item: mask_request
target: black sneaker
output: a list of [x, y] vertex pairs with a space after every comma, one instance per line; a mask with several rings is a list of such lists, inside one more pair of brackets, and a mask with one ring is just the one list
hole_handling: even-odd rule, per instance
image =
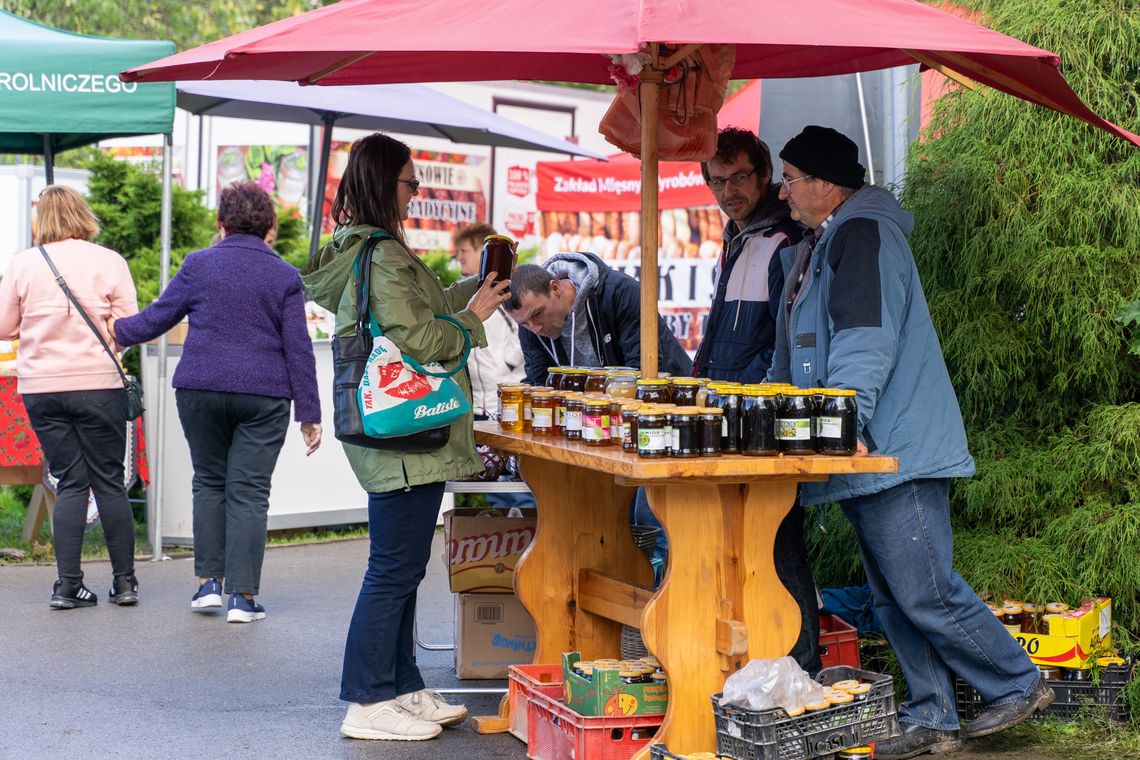
[[1033, 713], [1050, 705], [1055, 700], [1055, 695], [1042, 676], [1028, 695], [1020, 699], [999, 706], [987, 708], [973, 720], [966, 724], [963, 733], [966, 738], [977, 738], [993, 734], [1019, 724], [1029, 718]]
[[900, 724], [900, 733], [895, 737], [875, 743], [874, 756], [882, 760], [904, 760], [925, 754], [947, 754], [961, 749], [962, 745], [958, 730], [939, 730], [927, 728], [917, 724], [904, 722]]
[[138, 603], [138, 582], [134, 574], [123, 576], [117, 576], [113, 579], [113, 583], [110, 591], [108, 595], [108, 602], [121, 606], [130, 606]]
[[50, 605], [54, 609], [71, 609], [79, 607], [88, 607], [97, 605], [97, 596], [81, 582], [77, 585], [68, 584], [65, 586], [62, 581], [57, 580], [54, 585]]

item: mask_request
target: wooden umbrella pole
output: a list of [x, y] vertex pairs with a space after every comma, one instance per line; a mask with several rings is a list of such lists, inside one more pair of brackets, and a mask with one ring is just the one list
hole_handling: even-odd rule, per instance
[[641, 115], [641, 299], [640, 307], [641, 363], [642, 378], [655, 379], [658, 373], [658, 236], [658, 103], [661, 72], [657, 67], [659, 57], [657, 44], [650, 44], [651, 63], [641, 73], [639, 92]]

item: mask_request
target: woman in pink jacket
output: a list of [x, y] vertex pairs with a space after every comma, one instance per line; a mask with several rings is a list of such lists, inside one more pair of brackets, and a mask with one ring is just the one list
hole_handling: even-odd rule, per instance
[[45, 249], [81, 306], [113, 350], [118, 347], [104, 327], [108, 316], [129, 316], [138, 312], [136, 292], [127, 263], [119, 254], [91, 242], [99, 233], [99, 225], [82, 195], [67, 187], [51, 184], [40, 194], [32, 230], [38, 245], [15, 255], [0, 283], [0, 339], [19, 340], [17, 352], [18, 387], [51, 473], [58, 481], [53, 530], [59, 580], [55, 584], [50, 604], [55, 610], [94, 606], [98, 596], [84, 585], [80, 559], [85, 528], [89, 490], [95, 493], [114, 575], [108, 601], [122, 606], [138, 602], [138, 585], [134, 573], [134, 521], [123, 480], [127, 424], [125, 390], [114, 362], [59, 286], [40, 247]]

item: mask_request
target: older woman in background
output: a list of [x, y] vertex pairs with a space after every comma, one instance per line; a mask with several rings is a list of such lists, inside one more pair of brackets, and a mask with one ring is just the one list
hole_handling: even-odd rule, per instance
[[321, 444], [321, 419], [314, 355], [305, 320], [304, 300], [298, 271], [275, 254], [264, 242], [277, 221], [272, 201], [258, 185], [249, 181], [224, 188], [218, 198], [218, 226], [224, 237], [212, 247], [189, 255], [161, 297], [136, 316], [109, 322], [121, 346], [154, 339], [188, 316], [189, 330], [173, 380], [179, 417], [189, 446], [193, 468], [193, 521], [195, 569], [199, 584], [190, 609], [201, 612], [222, 607], [222, 593], [228, 593], [227, 621], [235, 624], [265, 619], [266, 609], [257, 602], [265, 545], [271, 479], [287, 432], [291, 402], [309, 455]]
[[[95, 494], [114, 576], [108, 600], [122, 606], [138, 603], [138, 585], [134, 573], [134, 521], [124, 482], [127, 418], [126, 398], [120, 373], [98, 337], [65, 295], [48, 262], [49, 257], [97, 330], [111, 314], [130, 315], [138, 311], [136, 292], [127, 263], [118, 253], [90, 242], [100, 233], [99, 224], [83, 197], [72, 188], [51, 184], [40, 194], [32, 229], [38, 246], [16, 254], [0, 284], [0, 340], [20, 339], [17, 354], [18, 387], [50, 472], [58, 480], [52, 527], [58, 574], [49, 606], [58, 609], [95, 606], [98, 596], [84, 585], [81, 556], [90, 491]], [[113, 347], [113, 334], [101, 336]]]

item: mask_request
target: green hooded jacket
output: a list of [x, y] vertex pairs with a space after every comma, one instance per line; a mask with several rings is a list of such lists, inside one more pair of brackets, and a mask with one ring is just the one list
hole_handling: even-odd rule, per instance
[[[467, 328], [474, 348], [487, 346], [482, 321], [465, 307], [478, 288], [477, 277], [466, 278], [444, 290], [437, 275], [418, 257], [394, 239], [383, 240], [374, 248], [370, 287], [370, 308], [384, 335], [391, 339], [403, 352], [423, 363], [439, 361], [448, 371], [455, 368], [464, 350], [464, 337], [453, 324], [433, 318], [435, 314], [451, 314]], [[369, 449], [342, 443], [358, 482], [367, 492], [378, 493], [470, 476], [484, 467], [475, 447], [471, 414], [452, 424], [448, 444], [430, 453], [407, 453]], [[377, 228], [369, 225], [338, 227], [331, 242], [301, 270], [304, 286], [312, 299], [335, 314], [335, 335], [345, 337], [352, 333], [356, 319], [354, 263], [363, 243]], [[453, 376], [470, 400], [471, 390], [467, 369]]]

